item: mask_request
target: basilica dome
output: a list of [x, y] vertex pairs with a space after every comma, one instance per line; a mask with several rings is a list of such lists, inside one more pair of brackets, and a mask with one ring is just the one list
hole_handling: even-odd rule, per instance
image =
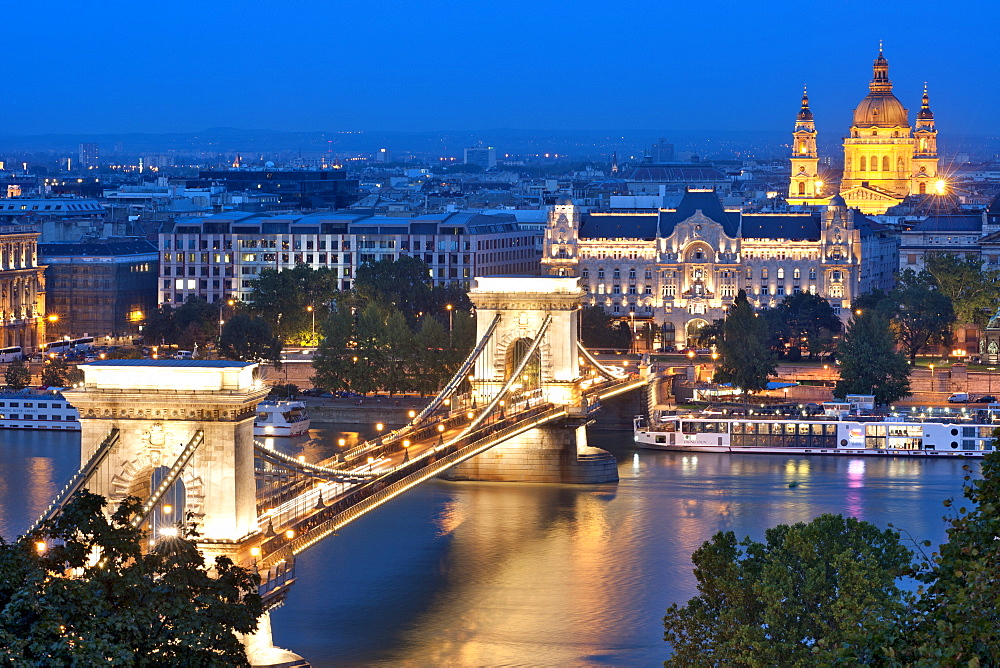
[[873, 78], [869, 85], [870, 92], [859, 104], [854, 111], [853, 127], [908, 127], [908, 112], [892, 92], [892, 84], [888, 77], [888, 63], [880, 49], [879, 55], [875, 60], [873, 66]]
[[908, 127], [908, 113], [901, 103], [890, 91], [888, 94], [880, 93], [871, 93], [861, 100], [854, 112], [853, 126], [860, 127]]

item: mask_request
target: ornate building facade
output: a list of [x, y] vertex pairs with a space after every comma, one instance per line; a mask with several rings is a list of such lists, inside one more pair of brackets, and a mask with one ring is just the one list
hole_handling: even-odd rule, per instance
[[[849, 207], [858, 209], [864, 213], [883, 213], [909, 195], [939, 192], [943, 186], [938, 175], [937, 132], [925, 84], [921, 105], [914, 128], [910, 126], [908, 111], [894, 95], [888, 73], [888, 63], [881, 50], [873, 64], [873, 78], [869, 85], [869, 92], [854, 110], [852, 124], [843, 142], [844, 164], [839, 191]], [[793, 134], [793, 142], [788, 202], [794, 204], [822, 204], [830, 197], [818, 169], [819, 156], [816, 147], [816, 129], [808, 99], [804, 93]]]
[[45, 328], [45, 315], [44, 266], [39, 265], [37, 251], [38, 231], [33, 225], [0, 225], [0, 317], [2, 324], [2, 347], [20, 346], [25, 353], [35, 351], [44, 340]]
[[688, 189], [677, 208], [639, 213], [582, 213], [569, 198], [561, 198], [550, 212], [544, 239], [542, 266], [547, 275], [579, 276], [589, 305], [602, 306], [610, 315], [657, 326], [662, 346], [693, 346], [699, 329], [715, 319], [723, 318], [739, 289], [745, 289], [752, 303], [760, 307], [773, 306], [792, 293], [806, 291], [827, 298], [835, 310], [847, 317], [850, 301], [859, 294], [862, 272], [862, 237], [870, 221], [848, 208], [842, 198], [836, 195], [820, 213], [753, 214], [725, 210], [715, 191]]

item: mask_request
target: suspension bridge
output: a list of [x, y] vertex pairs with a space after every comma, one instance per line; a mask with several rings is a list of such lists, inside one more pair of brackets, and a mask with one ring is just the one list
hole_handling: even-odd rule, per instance
[[[586, 445], [586, 428], [605, 399], [644, 387], [651, 380], [646, 368], [631, 373], [602, 365], [578, 340], [581, 296], [576, 277], [480, 277], [470, 295], [477, 309], [477, 343], [444, 388], [404, 427], [365, 442], [325, 461], [310, 463], [277, 452], [252, 438], [256, 405], [268, 392], [252, 363], [220, 361], [105, 360], [81, 366], [86, 377], [82, 387], [65, 393], [81, 414], [81, 468], [38, 521], [55, 516], [76, 491], [86, 488], [115, 502], [132, 495], [144, 500], [134, 526], [145, 526], [153, 540], [176, 533], [178, 522], [188, 518], [198, 524], [201, 547], [208, 557], [221, 554], [259, 571], [266, 609], [282, 603], [295, 577], [295, 556], [359, 518], [437, 475], [460, 479], [585, 483], [616, 482], [617, 462], [608, 452]], [[247, 640], [249, 654], [271, 647], [268, 618], [255, 638]]]

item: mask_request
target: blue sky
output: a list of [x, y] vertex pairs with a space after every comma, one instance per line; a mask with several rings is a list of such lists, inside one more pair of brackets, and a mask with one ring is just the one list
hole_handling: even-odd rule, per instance
[[1000, 2], [957, 0], [947, 2], [826, 0], [637, 2], [632, 0], [557, 2], [513, 0], [338, 1], [180, 0], [83, 3], [55, 0], [20, 4], [5, 13], [4, 134], [155, 132], [189, 132], [219, 126], [297, 131], [486, 129], [491, 128], [594, 130], [791, 130], [802, 85], [808, 83], [819, 132], [844, 133], [856, 102], [865, 95], [879, 39], [883, 39], [897, 95], [914, 114], [926, 79], [940, 131], [955, 134], [996, 134], [1000, 125], [1000, 89], [997, 62]]

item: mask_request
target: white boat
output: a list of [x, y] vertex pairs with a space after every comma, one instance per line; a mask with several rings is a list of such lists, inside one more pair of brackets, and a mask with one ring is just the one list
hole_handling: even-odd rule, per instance
[[966, 421], [945, 422], [929, 420], [916, 421], [893, 417], [823, 416], [797, 418], [737, 417], [718, 415], [692, 414], [659, 417], [651, 422], [638, 415], [634, 422], [634, 440], [640, 448], [672, 451], [789, 454], [982, 457], [993, 450], [995, 424]]
[[267, 400], [259, 403], [257, 409], [257, 414], [254, 425], [254, 436], [268, 436], [285, 437], [298, 435], [304, 433], [309, 429], [311, 421], [307, 414], [304, 402], [296, 401]]
[[0, 392], [0, 428], [15, 429], [77, 431], [81, 429], [78, 411], [61, 395], [60, 388], [38, 389], [25, 388], [21, 390], [11, 390]]

